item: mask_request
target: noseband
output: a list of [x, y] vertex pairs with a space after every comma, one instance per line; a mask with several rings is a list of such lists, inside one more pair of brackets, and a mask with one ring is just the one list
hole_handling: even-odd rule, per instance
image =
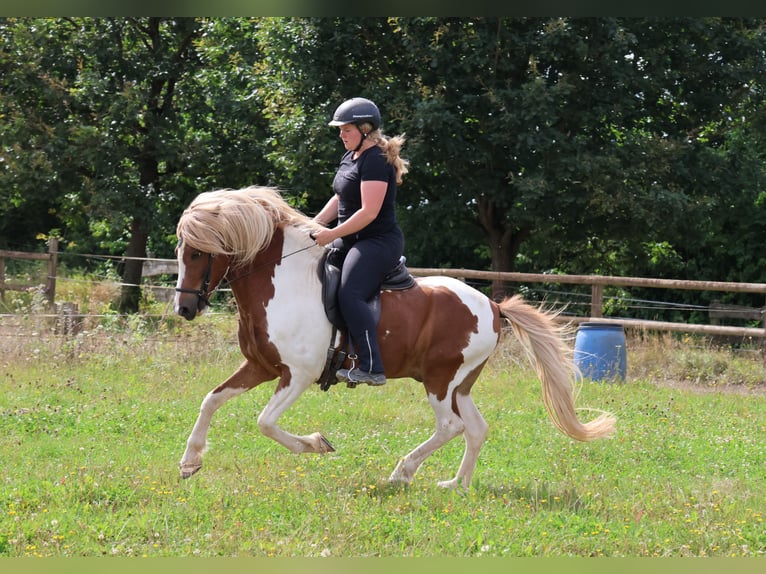
[[207, 295], [210, 282], [210, 278], [213, 261], [215, 254], [209, 253], [208, 264], [204, 274], [202, 284], [199, 290], [175, 287], [175, 292], [184, 293], [196, 294], [198, 298], [197, 308], [201, 311], [201, 310], [210, 305], [209, 299]]

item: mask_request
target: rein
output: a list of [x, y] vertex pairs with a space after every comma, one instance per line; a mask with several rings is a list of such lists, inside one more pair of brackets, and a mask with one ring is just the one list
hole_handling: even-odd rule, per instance
[[227, 269], [223, 276], [222, 280], [225, 280], [229, 286], [233, 283], [257, 271], [261, 268], [281, 261], [293, 255], [317, 246], [316, 243], [296, 250], [281, 256], [279, 258], [269, 261], [264, 262], [254, 267], [242, 274], [231, 279], [228, 278], [229, 269]]

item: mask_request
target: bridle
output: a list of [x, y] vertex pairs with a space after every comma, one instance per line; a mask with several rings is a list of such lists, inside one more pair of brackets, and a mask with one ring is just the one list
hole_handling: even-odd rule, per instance
[[[198, 290], [187, 288], [176, 287], [175, 291], [179, 293], [187, 293], [197, 295], [198, 299], [197, 307], [200, 311], [205, 307], [210, 305], [208, 294], [210, 283], [210, 279], [213, 262], [215, 255], [214, 253], [208, 253], [208, 263], [203, 276], [203, 280], [201, 286]], [[226, 280], [227, 284], [230, 285], [235, 282], [256, 271], [263, 266], [269, 265], [303, 251], [317, 246], [317, 243], [297, 250], [279, 257], [276, 261], [265, 262], [236, 277], [229, 279], [228, 276], [229, 268], [227, 268], [220, 281]], [[179, 250], [183, 242], [179, 242]]]
[[211, 253], [208, 253], [208, 263], [203, 276], [203, 280], [200, 289], [198, 290], [187, 288], [176, 287], [175, 292], [184, 293], [196, 294], [198, 298], [197, 306], [200, 311], [205, 307], [210, 305], [208, 294], [208, 290], [210, 283], [210, 278], [213, 261], [215, 254]]

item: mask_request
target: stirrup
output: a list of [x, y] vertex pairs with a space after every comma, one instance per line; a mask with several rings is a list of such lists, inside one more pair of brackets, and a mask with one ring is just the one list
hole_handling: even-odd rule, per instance
[[352, 388], [359, 384], [367, 384], [371, 386], [382, 386], [386, 384], [386, 377], [384, 373], [367, 373], [356, 368], [350, 369], [342, 369], [338, 370], [336, 376], [338, 380], [347, 382], [347, 385]]

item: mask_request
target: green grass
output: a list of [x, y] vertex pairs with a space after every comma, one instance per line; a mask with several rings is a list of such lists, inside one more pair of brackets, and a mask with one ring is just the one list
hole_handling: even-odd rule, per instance
[[[630, 556], [763, 556], [766, 550], [766, 395], [756, 391], [764, 369], [758, 355], [746, 358], [688, 344], [676, 344], [672, 360], [666, 342], [629, 351], [629, 382], [622, 384], [584, 383], [579, 390], [578, 405], [610, 410], [620, 418], [615, 438], [588, 444], [575, 443], [555, 430], [545, 414], [538, 382], [511, 345], [495, 358], [473, 392], [491, 429], [470, 489], [465, 493], [437, 488], [436, 481], [453, 478], [462, 456], [462, 439], [454, 440], [427, 460], [409, 488], [392, 486], [385, 481], [399, 458], [430, 435], [434, 421], [421, 386], [409, 380], [393, 381], [383, 388], [309, 390], [279, 421], [282, 427], [299, 434], [321, 431], [338, 450], [328, 455], [295, 455], [259, 433], [255, 419], [275, 386], [266, 384], [224, 405], [212, 422], [204, 468], [190, 480], [180, 481], [177, 466], [203, 396], [241, 362], [231, 317], [207, 317], [190, 324], [163, 323], [153, 332], [142, 325], [96, 328], [69, 339], [47, 335], [0, 338], [0, 450], [4, 470], [0, 490], [0, 556], [422, 556]], [[726, 371], [744, 393], [721, 392]], [[702, 356], [720, 353], [729, 360], [704, 363]], [[687, 383], [687, 389], [668, 386], [668, 378]], [[657, 363], [664, 352], [666, 368]]]

